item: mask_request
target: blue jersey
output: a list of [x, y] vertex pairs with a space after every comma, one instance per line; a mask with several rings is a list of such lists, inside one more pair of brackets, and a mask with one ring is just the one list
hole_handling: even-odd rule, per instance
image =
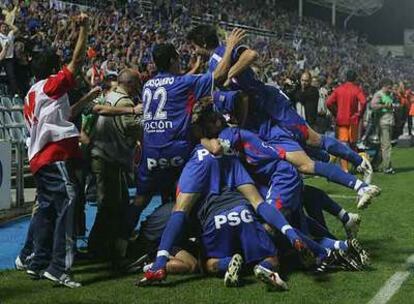
[[267, 143], [261, 140], [258, 135], [246, 130], [235, 127], [227, 127], [219, 135], [220, 142], [225, 149], [230, 149], [241, 153], [248, 165], [247, 167], [251, 173], [267, 183], [270, 178], [274, 174], [277, 163], [285, 158], [285, 150], [277, 145]]
[[233, 114], [235, 109], [235, 103], [240, 94], [240, 91], [236, 90], [237, 91], [215, 91], [213, 94], [213, 102], [215, 110], [216, 111], [221, 113], [224, 115], [229, 114]]
[[[237, 191], [237, 187], [246, 184], [255, 184], [239, 160], [235, 155], [225, 155], [220, 157], [216, 157], [209, 153], [202, 145], [198, 145], [194, 150], [191, 157], [185, 166], [179, 179], [177, 193], [199, 193], [201, 196], [197, 208], [198, 215], [201, 222], [206, 222], [212, 216], [217, 213], [218, 209], [222, 208], [226, 209], [230, 207], [226, 202], [223, 206], [217, 203], [216, 198], [226, 191]], [[240, 204], [240, 200], [234, 203]]]
[[[260, 81], [254, 71], [249, 67], [242, 72], [242, 73], [232, 80], [232, 89], [239, 90], [243, 90], [247, 92], [259, 92], [264, 85], [264, 83]], [[226, 49], [226, 45], [222, 44], [215, 49], [213, 54], [210, 58], [209, 63], [209, 71], [212, 72], [216, 69], [219, 63], [222, 59]], [[234, 49], [232, 53], [231, 65], [234, 65], [237, 61], [240, 55], [247, 47], [242, 45]]]
[[233, 154], [229, 153], [226, 155], [216, 157], [210, 153], [201, 145], [197, 145], [193, 151], [191, 156], [184, 168], [178, 183], [178, 191], [184, 193], [199, 193], [206, 199], [213, 195], [218, 195], [222, 192], [223, 188], [227, 188], [234, 191], [238, 186], [245, 184], [255, 184], [237, 157]]
[[170, 146], [173, 142], [189, 140], [191, 116], [194, 104], [201, 98], [205, 96], [211, 95], [214, 81], [212, 73], [196, 75], [176, 75], [168, 73], [160, 73], [144, 84], [142, 97], [144, 108], [143, 120], [144, 122], [144, 147], [155, 147], [160, 148]]

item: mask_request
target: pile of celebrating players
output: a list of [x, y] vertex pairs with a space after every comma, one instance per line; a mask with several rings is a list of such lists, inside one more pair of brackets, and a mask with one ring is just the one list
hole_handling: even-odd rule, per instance
[[[247, 33], [236, 28], [221, 42], [214, 26], [199, 25], [186, 34], [201, 61], [205, 61], [205, 71], [192, 70], [186, 73], [180, 69], [180, 55], [172, 44], [162, 43], [153, 46], [152, 57], [158, 73], [142, 86], [134, 69], [122, 69], [113, 88], [95, 89], [75, 102], [69, 102], [68, 94], [72, 90], [85, 53], [89, 18], [83, 13], [74, 19], [79, 28], [78, 40], [70, 62], [61, 68], [54, 52], [39, 53], [32, 63], [37, 82], [30, 88], [25, 101], [24, 114], [29, 133], [29, 162], [37, 184], [38, 202], [31, 223], [25, 248], [16, 260], [16, 267], [37, 278], [44, 278], [71, 288], [82, 286], [70, 274], [74, 253], [75, 216], [79, 198], [76, 176], [79, 153], [88, 154], [91, 171], [96, 179], [98, 211], [88, 242], [88, 256], [110, 261], [114, 271], [145, 272], [136, 283], [143, 286], [166, 280], [168, 274], [200, 272], [224, 277], [224, 286], [239, 287], [244, 273], [252, 271], [257, 279], [276, 290], [288, 290], [284, 277], [290, 268], [300, 268], [320, 274], [334, 270], [362, 271], [369, 266], [369, 257], [356, 238], [361, 220], [358, 214], [348, 212], [322, 190], [303, 183], [303, 175], [317, 175], [355, 191], [358, 209], [365, 209], [382, 190], [371, 183], [372, 170], [369, 160], [334, 138], [317, 133], [299, 116], [286, 95], [279, 88], [260, 81], [251, 67], [258, 59], [258, 53], [242, 44]], [[331, 214], [341, 222], [347, 235], [346, 239], [338, 239], [329, 231], [324, 218], [324, 212]], [[155, 195], [160, 195], [162, 204], [141, 223], [138, 235], [134, 231], [142, 213]], [[347, 160], [362, 177], [358, 178], [330, 162], [331, 155]], [[133, 170], [136, 192], [133, 202], [129, 201], [126, 177]], [[73, 119], [82, 112], [83, 118], [80, 135]], [[141, 150], [138, 165], [133, 166], [137, 144]], [[141, 103], [134, 100], [141, 90]]]

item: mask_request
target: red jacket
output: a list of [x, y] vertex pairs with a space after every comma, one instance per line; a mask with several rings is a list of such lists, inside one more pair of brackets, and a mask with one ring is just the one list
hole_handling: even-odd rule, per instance
[[346, 82], [335, 89], [332, 93], [328, 98], [326, 102], [327, 107], [333, 114], [336, 118], [336, 122], [337, 126], [343, 126], [358, 125], [359, 121], [363, 114], [365, 110], [366, 104], [366, 98], [361, 88], [357, 85], [351, 82]]

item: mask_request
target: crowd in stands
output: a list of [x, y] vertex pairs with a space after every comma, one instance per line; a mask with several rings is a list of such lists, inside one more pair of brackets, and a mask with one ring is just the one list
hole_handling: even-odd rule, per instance
[[[183, 69], [189, 69], [189, 64], [196, 62], [192, 55], [192, 48], [184, 39], [185, 29], [189, 27], [192, 16], [215, 16], [213, 22], [224, 20], [270, 30], [277, 34], [279, 38], [252, 38], [250, 42], [252, 48], [259, 51], [262, 59], [258, 66], [261, 75], [267, 80], [283, 84], [287, 79], [298, 80], [301, 71], [308, 69], [311, 74], [329, 82], [338, 82], [344, 79], [346, 70], [351, 68], [359, 72], [360, 81], [367, 93], [373, 93], [376, 89], [380, 79], [386, 77], [396, 80], [407, 80], [414, 64], [408, 60], [400, 60], [379, 55], [364, 38], [351, 31], [345, 32], [332, 28], [324, 22], [306, 16], [300, 23], [295, 11], [286, 11], [281, 4], [276, 4], [271, 11], [265, 1], [205, 1], [201, 2], [185, 1], [153, 1], [151, 14], [146, 14], [137, 1], [122, 7], [111, 5], [99, 10], [93, 9], [89, 12], [92, 20], [92, 33], [89, 38], [88, 63], [86, 69], [90, 69], [89, 75], [99, 73], [106, 75], [116, 73], [126, 66], [139, 67], [144, 81], [154, 72], [154, 66], [151, 62], [151, 50], [154, 44], [169, 40], [178, 46], [183, 56]], [[55, 2], [43, 1], [18, 2], [14, 5], [9, 3], [3, 11], [7, 23], [12, 20], [18, 30], [14, 49], [19, 68], [27, 64], [27, 57], [32, 52], [38, 52], [51, 47], [56, 48], [64, 61], [70, 58], [71, 49], [76, 39], [70, 19], [79, 10], [74, 6], [59, 7]]]
[[[335, 29], [322, 21], [305, 16], [300, 22], [296, 12], [285, 9], [282, 1], [278, 2], [270, 10], [266, 0], [252, 2], [246, 1], [171, 1], [159, 0], [152, 1], [150, 6], [143, 7], [139, 1], [121, 5], [115, 2], [105, 7], [92, 1], [83, 4], [89, 5], [88, 13], [92, 19], [91, 28], [92, 32], [89, 36], [87, 55], [83, 68], [84, 79], [80, 94], [86, 93], [90, 87], [115, 79], [119, 72], [126, 67], [138, 69], [143, 83], [156, 71], [150, 55], [155, 44], [168, 41], [177, 46], [181, 55], [181, 66], [184, 71], [190, 70], [201, 71], [202, 60], [198, 60], [193, 48], [185, 38], [186, 30], [190, 27], [193, 16], [199, 16], [201, 20], [215, 24], [222, 20], [231, 23], [246, 25], [268, 30], [276, 35], [272, 37], [249, 36], [249, 45], [258, 52], [260, 60], [256, 64], [256, 71], [262, 80], [269, 83], [276, 83], [286, 91], [294, 93], [300, 86], [300, 77], [305, 70], [310, 72], [313, 86], [318, 87], [320, 96], [318, 113], [326, 115], [325, 100], [335, 87], [345, 80], [345, 72], [351, 69], [358, 72], [358, 81], [369, 100], [377, 90], [381, 79], [390, 78], [396, 84], [394, 88], [395, 101], [403, 106], [397, 112], [398, 126], [394, 138], [401, 134], [405, 122], [408, 118], [409, 133], [411, 134], [411, 118], [408, 114], [411, 102], [410, 72], [414, 69], [413, 60], [381, 56], [363, 37], [354, 32]], [[71, 17], [79, 13], [80, 7], [57, 1], [5, 1], [3, 9], [1, 66], [6, 73], [10, 95], [25, 96], [31, 80], [30, 61], [33, 55], [51, 48], [55, 48], [64, 63], [70, 59], [77, 36]], [[221, 29], [221, 34], [225, 36], [225, 30]], [[330, 124], [322, 122], [326, 128]], [[5, 45], [7, 39], [11, 40]]]

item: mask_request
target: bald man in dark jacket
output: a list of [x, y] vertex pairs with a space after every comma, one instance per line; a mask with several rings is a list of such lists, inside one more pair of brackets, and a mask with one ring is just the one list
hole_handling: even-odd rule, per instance
[[300, 87], [293, 92], [292, 98], [295, 104], [296, 108], [301, 116], [305, 118], [309, 125], [314, 129], [318, 112], [319, 90], [315, 87], [311, 86], [311, 74], [308, 72], [304, 72], [301, 76], [300, 83]]

